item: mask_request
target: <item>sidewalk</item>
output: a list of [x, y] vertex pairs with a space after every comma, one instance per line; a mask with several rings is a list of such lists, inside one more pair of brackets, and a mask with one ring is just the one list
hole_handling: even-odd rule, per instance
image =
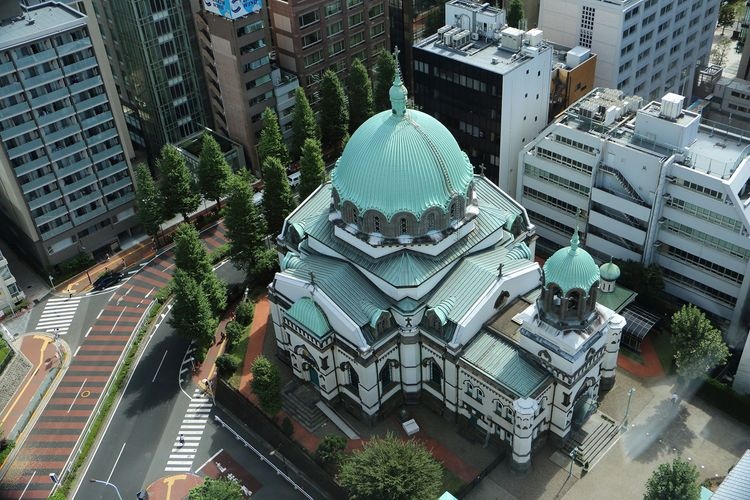
[[[618, 356], [617, 365], [622, 369], [635, 376], [644, 378], [663, 377], [664, 371], [652, 342], [652, 337], [646, 337], [641, 346], [641, 356], [644, 362], [643, 364], [621, 353]], [[624, 349], [621, 345], [620, 349]]]

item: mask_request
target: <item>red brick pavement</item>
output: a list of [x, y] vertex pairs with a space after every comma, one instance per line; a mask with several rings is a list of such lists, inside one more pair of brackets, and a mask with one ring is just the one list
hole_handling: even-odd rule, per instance
[[643, 364], [621, 353], [618, 357], [618, 366], [633, 375], [645, 378], [656, 377], [660, 377], [664, 376], [664, 371], [650, 337], [646, 337], [641, 346], [641, 355]]

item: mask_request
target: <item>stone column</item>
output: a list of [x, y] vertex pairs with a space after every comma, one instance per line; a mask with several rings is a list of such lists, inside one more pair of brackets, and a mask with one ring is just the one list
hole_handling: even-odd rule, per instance
[[602, 359], [601, 368], [600, 391], [608, 391], [614, 386], [616, 373], [617, 360], [622, 332], [626, 322], [624, 318], [620, 315], [616, 315], [609, 321], [608, 330], [607, 342], [605, 346], [605, 353]]
[[401, 338], [399, 354], [400, 362], [400, 372], [404, 401], [407, 403], [416, 403], [419, 399], [421, 383], [420, 347], [418, 341], [418, 329], [414, 327], [401, 327], [400, 332]]
[[531, 457], [532, 439], [534, 418], [538, 410], [538, 403], [535, 399], [529, 398], [518, 399], [513, 402], [514, 418], [512, 457], [511, 466], [514, 470], [523, 472], [528, 470], [531, 464]]

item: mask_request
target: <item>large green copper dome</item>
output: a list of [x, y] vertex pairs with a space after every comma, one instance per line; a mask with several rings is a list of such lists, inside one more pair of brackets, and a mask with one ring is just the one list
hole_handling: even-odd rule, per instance
[[377, 211], [389, 220], [398, 213], [410, 213], [419, 221], [428, 209], [435, 207], [447, 214], [452, 201], [458, 196], [467, 198], [473, 178], [473, 168], [466, 154], [462, 152], [453, 136], [439, 121], [424, 113], [411, 109], [406, 109], [406, 92], [398, 73], [390, 94], [392, 109], [376, 114], [359, 127], [350, 138], [332, 174], [332, 184], [341, 203], [348, 201], [355, 206], [360, 216], [369, 210]]
[[555, 283], [561, 289], [563, 294], [575, 289], [580, 289], [588, 293], [592, 285], [600, 280], [600, 271], [591, 255], [579, 246], [578, 230], [576, 229], [571, 240], [571, 245], [555, 252], [543, 265], [545, 287]]

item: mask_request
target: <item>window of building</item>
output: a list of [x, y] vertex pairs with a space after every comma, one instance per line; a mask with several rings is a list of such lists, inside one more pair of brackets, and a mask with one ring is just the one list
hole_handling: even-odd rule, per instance
[[364, 0], [347, 0], [347, 5], [350, 9], [357, 6], [362, 4]]
[[365, 42], [364, 32], [361, 32], [351, 35], [350, 40], [350, 47], [354, 47], [361, 44]]
[[302, 37], [302, 44], [303, 48], [306, 48], [317, 43], [321, 42], [321, 34], [319, 29]]
[[382, 2], [371, 7], [368, 12], [368, 18], [372, 19], [381, 15], [384, 13], [384, 7]]
[[378, 216], [374, 216], [373, 219], [373, 226], [374, 232], [380, 233], [381, 229], [381, 224], [380, 217]]
[[329, 17], [336, 14], [341, 12], [342, 9], [341, 0], [336, 0], [329, 3], [325, 6], [325, 17]]
[[253, 42], [247, 44], [240, 47], [240, 54], [243, 55], [250, 53], [266, 46], [265, 40], [261, 38]]
[[384, 23], [382, 22], [375, 25], [370, 28], [370, 38], [374, 38], [384, 33], [385, 29], [384, 28]]
[[298, 19], [299, 27], [303, 28], [307, 26], [311, 25], [319, 21], [319, 15], [317, 10], [315, 10], [302, 15]]
[[407, 234], [408, 230], [408, 226], [406, 218], [401, 218], [400, 221], [400, 230], [401, 234]]
[[359, 12], [349, 16], [348, 23], [349, 28], [357, 26], [363, 23], [364, 21], [364, 17], [362, 12]]
[[342, 21], [338, 21], [336, 22], [331, 24], [327, 26], [326, 30], [329, 37], [339, 34], [343, 31], [343, 23]]
[[320, 62], [323, 58], [322, 54], [322, 50], [319, 50], [309, 55], [304, 57], [304, 64], [305, 68], [312, 66]]
[[264, 28], [263, 20], [257, 20], [241, 27], [237, 29], [237, 36], [240, 37], [255, 32]]
[[329, 51], [329, 56], [331, 56], [344, 52], [345, 48], [345, 44], [343, 40], [340, 40], [333, 43], [328, 47]]

